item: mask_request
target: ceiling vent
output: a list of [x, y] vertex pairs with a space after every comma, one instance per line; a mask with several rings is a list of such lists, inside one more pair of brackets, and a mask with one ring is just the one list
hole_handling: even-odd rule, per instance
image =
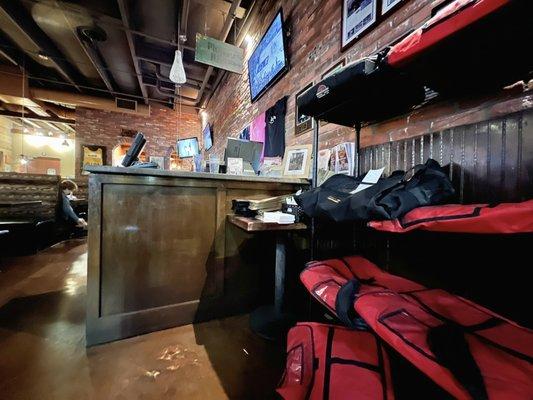
[[133, 100], [126, 99], [120, 98], [115, 98], [115, 101], [117, 109], [120, 109], [132, 111], [137, 111], [137, 101]]

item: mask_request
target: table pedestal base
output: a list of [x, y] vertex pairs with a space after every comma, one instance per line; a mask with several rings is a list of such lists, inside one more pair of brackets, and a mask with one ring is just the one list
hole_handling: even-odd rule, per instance
[[250, 315], [250, 326], [253, 332], [262, 338], [273, 341], [285, 339], [287, 332], [295, 322], [295, 318], [288, 314], [277, 312], [273, 305], [268, 305], [257, 308]]

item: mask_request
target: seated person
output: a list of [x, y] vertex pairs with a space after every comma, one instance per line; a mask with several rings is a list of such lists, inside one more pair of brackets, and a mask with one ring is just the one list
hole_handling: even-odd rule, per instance
[[70, 199], [76, 198], [72, 193], [78, 189], [76, 183], [70, 180], [63, 180], [60, 185], [62, 192], [62, 202], [61, 213], [64, 220], [70, 223], [75, 224], [75, 226], [82, 228], [87, 228], [87, 222], [83, 218], [79, 218], [74, 211], [70, 203]]

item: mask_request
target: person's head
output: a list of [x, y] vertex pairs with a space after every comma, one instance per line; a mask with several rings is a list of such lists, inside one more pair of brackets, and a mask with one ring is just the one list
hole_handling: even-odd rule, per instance
[[78, 188], [76, 183], [70, 180], [62, 180], [60, 184], [61, 189], [64, 194], [69, 195], [78, 189], [76, 188]]

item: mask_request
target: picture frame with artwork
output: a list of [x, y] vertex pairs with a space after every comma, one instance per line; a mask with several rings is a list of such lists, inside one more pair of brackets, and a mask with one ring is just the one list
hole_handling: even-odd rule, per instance
[[150, 156], [149, 159], [150, 162], [152, 162], [156, 163], [159, 167], [160, 169], [165, 170], [165, 161], [166, 161], [164, 156]]
[[378, 0], [343, 0], [342, 3], [341, 38], [341, 50], [344, 51], [358, 39], [372, 26], [377, 22], [377, 6]]
[[295, 99], [295, 135], [299, 135], [311, 130], [314, 128], [314, 120], [310, 116], [306, 116], [300, 113], [298, 107], [298, 98], [306, 91], [313, 86], [313, 82], [310, 82], [296, 94]]
[[284, 177], [295, 178], [303, 178], [305, 179], [309, 178], [311, 165], [312, 145], [296, 145], [292, 146], [286, 147], [283, 159], [282, 171]]
[[84, 171], [85, 167], [90, 166], [101, 166], [106, 165], [107, 161], [107, 150], [106, 146], [94, 145], [80, 144], [81, 164], [81, 171], [85, 176], [89, 172]]
[[[330, 76], [346, 65], [346, 58], [345, 60], [344, 58], [339, 61], [338, 61], [329, 68], [321, 75], [321, 80], [323, 80]], [[322, 121], [322, 120], [319, 122], [319, 126], [323, 126], [328, 124], [328, 122], [326, 121]]]
[[383, 15], [385, 14], [394, 8], [398, 5], [404, 1], [402, 0], [382, 0], [381, 15]]

